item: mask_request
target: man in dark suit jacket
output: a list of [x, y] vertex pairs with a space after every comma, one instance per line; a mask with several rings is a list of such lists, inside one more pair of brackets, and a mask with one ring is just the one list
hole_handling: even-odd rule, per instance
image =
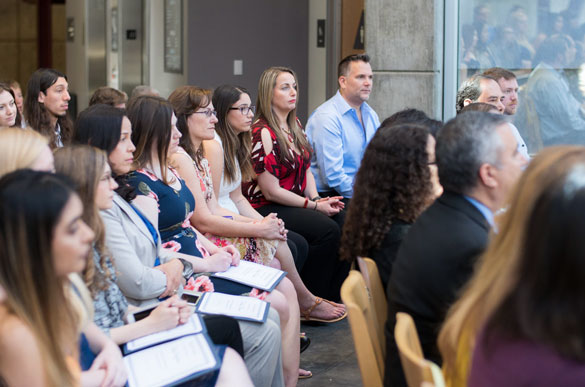
[[441, 358], [436, 344], [437, 336], [448, 309], [455, 300], [461, 288], [471, 276], [475, 261], [487, 245], [490, 227], [494, 227], [493, 213], [502, 208], [505, 197], [520, 174], [527, 161], [519, 152], [518, 145], [511, 128], [502, 116], [479, 112], [468, 112], [460, 115], [446, 124], [439, 132], [436, 148], [436, 154], [440, 180], [445, 192], [415, 222], [401, 245], [393, 268], [387, 291], [389, 306], [386, 328], [387, 352], [385, 386], [395, 386], [406, 385], [394, 337], [395, 313], [406, 312], [412, 316], [416, 325], [425, 358], [441, 364]]

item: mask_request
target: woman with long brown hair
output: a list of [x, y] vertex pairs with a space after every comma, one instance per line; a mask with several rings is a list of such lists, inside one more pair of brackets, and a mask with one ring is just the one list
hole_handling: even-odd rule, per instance
[[[252, 129], [252, 143], [251, 152], [252, 164], [255, 176], [242, 187], [244, 194], [256, 210], [263, 216], [274, 213], [284, 220], [287, 227], [303, 236], [309, 244], [309, 256], [301, 272], [301, 276], [308, 289], [313, 293], [335, 301], [339, 300], [339, 289], [349, 270], [349, 263], [339, 261], [338, 251], [341, 231], [338, 222], [330, 217], [338, 217], [339, 224], [344, 214], [340, 214], [344, 206], [339, 197], [319, 198], [314, 178], [310, 169], [311, 148], [296, 116], [298, 92], [298, 84], [295, 73], [291, 69], [283, 67], [272, 67], [265, 70], [260, 77], [258, 89], [257, 110]], [[317, 304], [302, 312], [305, 319], [310, 320], [310, 314]], [[330, 305], [339, 308], [344, 306], [327, 300]]]
[[[5, 293], [5, 298], [0, 305], [0, 375], [8, 385], [38, 385], [75, 386], [81, 383], [93, 383], [103, 385], [123, 385], [126, 379], [119, 349], [91, 323], [85, 321], [83, 309], [78, 307], [84, 288], [75, 284], [75, 273], [83, 270], [94, 234], [81, 219], [83, 207], [69, 180], [46, 172], [20, 170], [4, 176], [0, 181], [0, 284]], [[79, 362], [79, 335], [83, 330], [94, 351], [99, 351], [89, 372], [82, 374]]]

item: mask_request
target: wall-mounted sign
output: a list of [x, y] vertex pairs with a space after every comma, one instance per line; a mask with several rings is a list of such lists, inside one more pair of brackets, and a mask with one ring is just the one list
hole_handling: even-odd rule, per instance
[[183, 10], [183, 0], [164, 0], [164, 71], [171, 73], [183, 73], [183, 30], [182, 26]]

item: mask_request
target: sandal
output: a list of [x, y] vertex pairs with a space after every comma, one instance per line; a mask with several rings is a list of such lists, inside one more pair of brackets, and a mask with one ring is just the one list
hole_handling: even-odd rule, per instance
[[320, 318], [312, 317], [310, 315], [317, 306], [323, 302], [329, 303], [330, 305], [335, 306], [334, 302], [327, 300], [320, 297], [316, 297], [315, 302], [310, 308], [303, 311], [301, 311], [301, 316], [300, 320], [305, 322], [312, 321], [327, 323], [331, 323], [339, 321], [343, 319], [348, 315], [346, 310], [343, 315], [339, 317], [330, 319], [328, 320]]
[[299, 374], [298, 379], [307, 379], [312, 377], [313, 375], [311, 371], [305, 371], [308, 373], [304, 375], [300, 374], [300, 370], [299, 369]]

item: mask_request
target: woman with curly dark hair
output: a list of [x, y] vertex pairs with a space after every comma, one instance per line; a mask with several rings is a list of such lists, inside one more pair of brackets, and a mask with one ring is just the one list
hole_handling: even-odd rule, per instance
[[383, 127], [378, 130], [367, 147], [354, 184], [354, 195], [346, 218], [341, 245], [341, 258], [350, 262], [359, 256], [368, 256], [376, 261], [382, 281], [385, 288], [390, 276], [393, 262], [401, 242], [413, 222], [428, 205], [441, 193], [442, 189], [439, 184], [435, 159], [435, 140], [426, 127], [413, 124], [403, 124], [389, 127]]

